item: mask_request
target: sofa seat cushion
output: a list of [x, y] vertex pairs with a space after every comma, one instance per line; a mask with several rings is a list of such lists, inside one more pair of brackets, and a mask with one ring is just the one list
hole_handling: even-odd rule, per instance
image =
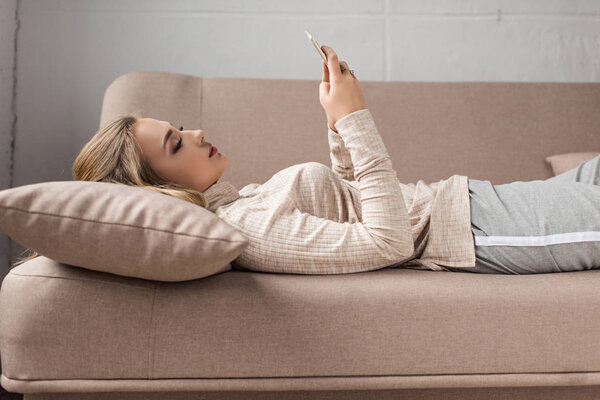
[[275, 274], [234, 270], [198, 280], [179, 282], [161, 282], [121, 276], [69, 266], [41, 256], [12, 269], [2, 283], [0, 294], [0, 331], [3, 383], [7, 380], [63, 380], [61, 391], [69, 391], [69, 385], [89, 379], [88, 391], [99, 380], [153, 380], [203, 378], [247, 378], [420, 376], [443, 374], [580, 373], [600, 371], [597, 334], [600, 328], [600, 270], [531, 275], [498, 275], [391, 268], [362, 273], [335, 275]]

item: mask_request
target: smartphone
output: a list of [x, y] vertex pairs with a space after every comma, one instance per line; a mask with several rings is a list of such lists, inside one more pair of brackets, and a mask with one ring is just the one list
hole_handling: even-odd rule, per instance
[[315, 48], [319, 53], [326, 65], [327, 63], [327, 58], [325, 54], [322, 50], [320, 46], [313, 37], [311, 33], [307, 29], [305, 32], [311, 42]]

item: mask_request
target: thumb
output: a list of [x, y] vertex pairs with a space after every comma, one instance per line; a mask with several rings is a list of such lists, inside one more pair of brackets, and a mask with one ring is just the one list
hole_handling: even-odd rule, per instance
[[330, 87], [330, 83], [326, 82], [321, 82], [319, 86], [319, 94], [321, 99], [324, 99], [328, 97], [329, 95]]
[[329, 73], [327, 65], [322, 60], [322, 67], [323, 71], [322, 82], [329, 82]]

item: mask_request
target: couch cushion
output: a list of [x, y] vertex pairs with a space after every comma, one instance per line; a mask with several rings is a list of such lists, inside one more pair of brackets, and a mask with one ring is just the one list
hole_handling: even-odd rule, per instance
[[164, 281], [180, 281], [196, 279], [231, 270], [230, 262], [238, 256], [248, 244], [248, 237], [210, 211], [192, 203], [163, 194], [122, 184], [80, 181], [54, 181], [20, 186], [0, 191], [0, 230], [24, 246], [59, 262], [124, 276]]
[[[401, 182], [435, 182], [455, 174], [499, 184], [520, 180], [546, 179], [553, 176], [551, 168], [543, 161], [546, 156], [579, 149], [600, 149], [600, 111], [600, 82], [569, 83], [561, 82], [444, 82], [360, 81], [364, 96]], [[312, 80], [200, 77], [161, 71], [133, 71], [120, 76], [107, 88], [102, 105], [101, 126], [123, 113], [140, 111], [146, 116], [168, 121], [193, 129], [202, 128], [208, 141], [215, 144], [230, 161], [222, 177], [240, 189], [247, 184], [264, 182], [277, 172], [291, 165], [309, 161], [330, 165], [326, 116], [319, 102], [318, 89], [321, 75]]]
[[358, 377], [421, 376], [482, 374], [515, 374], [586, 373], [600, 370], [597, 335], [600, 325], [600, 270], [528, 275], [497, 275], [388, 268], [364, 273], [317, 276], [234, 271], [198, 280], [172, 283], [153, 282], [70, 267], [41, 257], [10, 270], [0, 289], [0, 333], [3, 375], [13, 380], [61, 380], [53, 383], [55, 391], [70, 391], [86, 380], [86, 391], [101, 387], [108, 380], [123, 380], [110, 384], [113, 391], [131, 379], [151, 381], [221, 378]]
[[591, 159], [599, 155], [600, 153], [596, 152], [573, 152], [569, 153], [559, 154], [551, 156], [545, 158], [546, 162], [550, 164], [552, 168], [554, 175], [559, 175], [567, 171], [577, 167], [581, 163]]

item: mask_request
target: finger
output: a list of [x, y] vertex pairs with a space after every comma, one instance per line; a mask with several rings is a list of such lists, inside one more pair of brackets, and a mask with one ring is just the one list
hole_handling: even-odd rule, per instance
[[322, 61], [323, 74], [322, 81], [323, 82], [329, 82], [329, 74], [327, 66], [325, 63], [325, 62]]
[[325, 82], [321, 82], [319, 86], [319, 93], [320, 101], [323, 102], [328, 97], [330, 89], [330, 84]]
[[348, 66], [346, 62], [345, 61], [341, 61], [340, 64], [341, 66], [341, 70], [342, 74], [347, 71], [348, 71]]
[[322, 49], [327, 56], [327, 66], [330, 72], [331, 78], [335, 79], [341, 77], [341, 71], [337, 55], [333, 50], [333, 49], [328, 46], [322, 46]]

